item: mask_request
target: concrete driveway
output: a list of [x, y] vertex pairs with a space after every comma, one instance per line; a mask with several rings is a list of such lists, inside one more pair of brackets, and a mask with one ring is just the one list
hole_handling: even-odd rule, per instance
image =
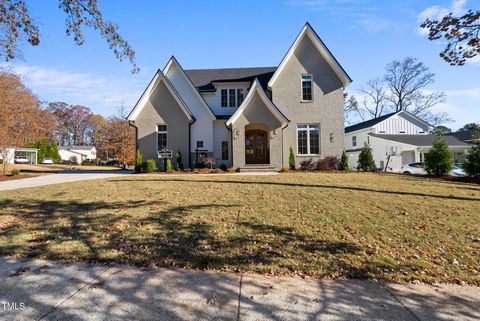
[[133, 173], [133, 171], [127, 170], [73, 170], [71, 171], [63, 171], [59, 173], [50, 174], [36, 177], [0, 182], [0, 191], [4, 190], [8, 190], [42, 186], [56, 184], [79, 181], [95, 179], [100, 179], [114, 177], [131, 174]]
[[164, 320], [168, 321], [183, 320], [287, 320], [414, 320], [480, 320], [480, 291], [477, 286], [441, 285], [434, 286], [406, 284], [382, 283], [360, 280], [326, 280], [291, 278], [274, 278], [256, 275], [160, 269], [145, 269], [119, 265], [106, 265], [70, 264], [30, 259], [20, 260], [0, 258], [0, 320], [67, 320], [71, 321], [102, 320]]

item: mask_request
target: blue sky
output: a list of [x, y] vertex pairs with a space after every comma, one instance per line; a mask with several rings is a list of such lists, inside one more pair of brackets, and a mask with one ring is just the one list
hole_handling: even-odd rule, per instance
[[65, 36], [64, 15], [57, 7], [57, 0], [30, 0], [32, 15], [40, 26], [42, 43], [39, 47], [22, 46], [23, 58], [12, 62], [16, 71], [22, 75], [29, 87], [45, 101], [61, 101], [88, 106], [95, 112], [107, 115], [114, 113], [122, 103], [129, 110], [138, 98], [157, 68], [163, 68], [170, 56], [175, 55], [184, 68], [277, 66], [306, 21], [310, 23], [353, 79], [348, 91], [354, 94], [369, 80], [383, 75], [385, 65], [395, 59], [414, 56], [424, 62], [436, 75], [436, 82], [428, 89], [444, 91], [448, 96], [447, 101], [435, 110], [450, 113], [455, 120], [449, 127], [457, 128], [468, 122], [480, 122], [480, 59], [461, 67], [451, 67], [438, 57], [443, 44], [428, 41], [418, 28], [422, 17], [433, 17], [452, 11], [461, 12], [469, 8], [480, 9], [480, 0], [417, 1], [321, 0], [236, 1], [147, 1], [103, 0], [100, 5], [105, 18], [119, 24], [121, 33], [135, 49], [141, 72], [136, 75], [131, 75], [129, 62], [118, 62], [105, 43], [94, 31], [87, 29], [85, 45], [77, 47], [71, 38]]

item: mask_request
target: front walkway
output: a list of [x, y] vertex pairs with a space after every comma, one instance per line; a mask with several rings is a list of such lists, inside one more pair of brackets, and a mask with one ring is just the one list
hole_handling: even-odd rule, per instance
[[17, 260], [0, 258], [0, 320], [169, 320], [316, 320], [480, 320], [480, 288], [471, 286], [443, 285], [436, 286], [384, 283], [360, 280], [324, 280], [293, 278], [273, 278], [256, 275], [159, 269], [146, 269], [117, 265], [69, 264], [38, 260]]

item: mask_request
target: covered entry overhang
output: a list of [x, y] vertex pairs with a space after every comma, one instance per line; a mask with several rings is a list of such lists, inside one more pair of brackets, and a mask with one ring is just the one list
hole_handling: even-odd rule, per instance
[[257, 79], [255, 79], [245, 99], [234, 114], [230, 118], [225, 125], [232, 130], [232, 141], [233, 167], [239, 167], [250, 164], [270, 164], [280, 168], [282, 165], [282, 143], [283, 139], [282, 130], [288, 125], [289, 121], [271, 101], [267, 96]]

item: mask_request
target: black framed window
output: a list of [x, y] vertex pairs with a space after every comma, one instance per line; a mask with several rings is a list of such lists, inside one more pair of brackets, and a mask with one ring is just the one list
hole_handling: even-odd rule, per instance
[[160, 151], [167, 148], [168, 138], [168, 129], [166, 124], [161, 124], [157, 125], [157, 151]]
[[302, 75], [301, 83], [302, 87], [302, 100], [305, 101], [312, 101], [313, 99], [313, 95], [312, 82], [313, 78], [312, 75]]
[[306, 125], [297, 125], [297, 151], [298, 155], [316, 155], [320, 154], [320, 150], [319, 125], [317, 124], [310, 125], [304, 124]]
[[237, 89], [237, 106], [240, 106], [243, 101], [244, 97], [244, 93], [243, 89]]
[[221, 89], [221, 107], [227, 107], [228, 102], [227, 89]]
[[235, 101], [236, 103], [236, 99], [235, 95], [236, 91], [235, 89], [229, 89], [229, 94], [228, 92], [229, 100], [229, 107], [234, 107], [236, 106]]
[[228, 160], [228, 142], [226, 141], [222, 141], [221, 146], [222, 160]]
[[197, 141], [196, 143], [196, 147], [199, 148], [203, 148], [204, 146], [203, 141]]

